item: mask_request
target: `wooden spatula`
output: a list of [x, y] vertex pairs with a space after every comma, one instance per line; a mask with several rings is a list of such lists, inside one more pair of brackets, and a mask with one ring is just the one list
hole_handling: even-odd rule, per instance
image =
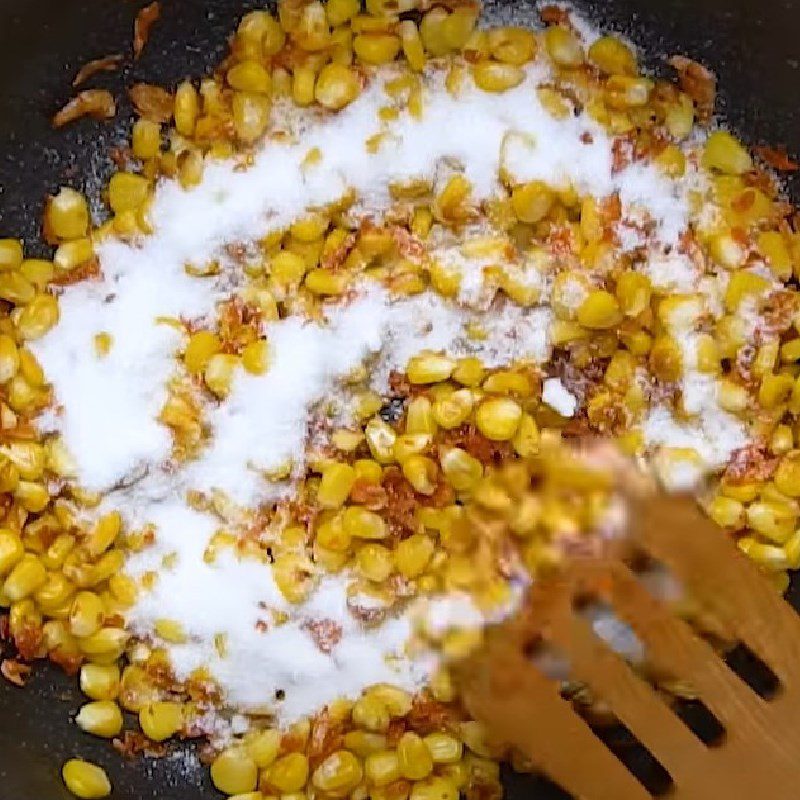
[[[608, 749], [560, 691], [560, 682], [548, 678], [536, 666], [530, 651], [544, 643], [567, 658], [570, 679], [587, 686], [658, 760], [671, 777], [670, 800], [797, 800], [800, 796], [800, 619], [735, 543], [702, 514], [691, 499], [652, 495], [629, 497], [629, 526], [633, 544], [668, 569], [698, 605], [719, 624], [730, 641], [743, 643], [773, 671], [780, 685], [770, 700], [762, 698], [734, 673], [698, 631], [650, 593], [622, 557], [605, 556], [572, 561], [555, 574], [535, 583], [520, 613], [486, 632], [484, 645], [457, 670], [469, 712], [485, 723], [494, 738], [523, 752], [537, 768], [579, 800], [649, 800], [651, 794]], [[725, 729], [715, 746], [707, 746], [679, 718], [668, 701], [643, 675], [670, 675], [689, 686]], [[586, 596], [598, 597], [632, 628], [644, 648], [647, 670], [634, 669], [604, 641], [578, 609]]]

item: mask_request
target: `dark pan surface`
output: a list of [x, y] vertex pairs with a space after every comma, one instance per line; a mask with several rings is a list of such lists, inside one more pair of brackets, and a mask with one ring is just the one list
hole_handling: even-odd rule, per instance
[[[85, 61], [119, 51], [129, 55], [133, 20], [139, 3], [120, 0], [0, 0], [0, 236], [24, 236], [27, 246], [42, 249], [38, 236], [43, 196], [65, 182], [94, 192], [109, 172], [108, 149], [121, 141], [131, 118], [126, 105], [113, 126], [83, 120], [57, 133], [50, 128], [49, 116], [69, 98], [71, 78]], [[665, 54], [685, 53], [707, 64], [719, 74], [722, 115], [751, 143], [783, 144], [795, 156], [800, 148], [800, 7], [797, 0], [612, 0], [604, 3], [587, 0], [577, 5], [612, 29], [628, 33], [646, 49], [650, 66], [662, 71]], [[62, 760], [77, 754], [106, 766], [118, 800], [200, 800], [219, 796], [209, 787], [205, 770], [182, 753], [160, 761], [123, 762], [108, 744], [81, 733], [71, 721], [81, 701], [73, 680], [46, 668], [39, 668], [26, 691], [0, 682], [0, 796], [25, 800], [66, 800], [70, 797], [60, 782], [59, 771]], [[237, 18], [246, 10], [262, 5], [251, 0], [163, 0], [163, 12], [140, 61], [117, 74], [97, 76], [91, 85], [107, 87], [122, 97], [124, 87], [139, 79], [171, 86], [184, 77], [201, 75], [220, 57]], [[560, 800], [565, 795], [542, 781], [523, 776], [508, 776], [508, 800]], [[492, 6], [512, 8], [517, 15], [530, 8], [524, 2], [491, 2]], [[800, 201], [800, 183], [794, 182], [791, 193]]]

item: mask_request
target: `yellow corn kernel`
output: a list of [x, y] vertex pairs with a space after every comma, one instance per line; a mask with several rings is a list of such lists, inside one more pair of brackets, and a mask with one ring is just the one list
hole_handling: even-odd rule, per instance
[[521, 458], [527, 458], [538, 452], [539, 447], [540, 435], [538, 427], [535, 421], [531, 415], [526, 413], [522, 415], [518, 428], [511, 441], [515, 451]]
[[281, 592], [290, 603], [299, 603], [304, 601], [308, 596], [314, 584], [313, 578], [314, 568], [310, 560], [303, 554], [288, 552], [278, 554], [273, 564], [273, 577]]
[[259, 62], [252, 60], [246, 60], [236, 64], [229, 69], [226, 75], [227, 82], [235, 90], [267, 95], [271, 94], [271, 75]]
[[414, 783], [411, 789], [409, 800], [457, 800], [460, 796], [460, 787], [457, 781], [448, 776], [433, 776], [423, 781]]
[[105, 613], [104, 605], [98, 595], [92, 592], [80, 591], [72, 602], [69, 615], [70, 632], [77, 637], [83, 638], [91, 636], [99, 630]]
[[757, 246], [775, 276], [782, 280], [788, 280], [792, 275], [793, 267], [791, 255], [784, 236], [780, 231], [762, 231], [758, 236]]
[[398, 742], [397, 753], [401, 775], [406, 779], [417, 781], [426, 778], [433, 771], [433, 760], [431, 754], [422, 738], [410, 731], [403, 734]]
[[[381, 734], [358, 730], [354, 730], [345, 734], [343, 741], [344, 747], [358, 756], [366, 759], [369, 755], [384, 751], [387, 749], [387, 740], [385, 736]], [[352, 714], [352, 707], [350, 711]]]
[[377, 32], [373, 33], [362, 33], [355, 36], [353, 43], [354, 52], [361, 62], [372, 65], [381, 65], [393, 61], [397, 56], [401, 48], [401, 41], [398, 36], [387, 33]]
[[317, 501], [324, 508], [338, 508], [343, 505], [353, 486], [356, 477], [354, 468], [348, 464], [342, 463], [335, 463], [324, 470], [317, 495]]
[[17, 331], [24, 340], [33, 340], [43, 337], [59, 320], [59, 311], [57, 299], [53, 296], [48, 294], [40, 294], [20, 310], [15, 320]]
[[389, 534], [389, 529], [382, 517], [374, 512], [360, 506], [348, 506], [342, 515], [342, 528], [349, 537], [356, 539], [385, 539]]
[[[45, 210], [45, 224], [47, 231], [61, 240], [69, 240], [78, 239], [86, 236], [89, 225], [89, 214], [87, 201], [83, 195], [75, 190], [68, 187], [62, 187], [57, 195], [49, 198]], [[20, 247], [20, 257], [18, 266], [22, 263]]]
[[269, 360], [269, 346], [267, 340], [257, 340], [247, 345], [242, 352], [242, 365], [247, 372], [254, 375], [261, 375], [265, 374], [268, 368]]
[[376, 416], [368, 422], [364, 430], [367, 443], [373, 458], [381, 464], [390, 463], [394, 460], [394, 444], [396, 439], [396, 435], [394, 431], [388, 424]]
[[532, 30], [520, 27], [499, 27], [488, 30], [487, 39], [487, 44], [492, 57], [500, 62], [520, 66], [532, 60], [536, 52], [536, 39]]
[[79, 711], [75, 719], [76, 724], [85, 732], [104, 738], [111, 738], [118, 735], [122, 729], [123, 723], [122, 713], [118, 705], [112, 700], [101, 700], [84, 704]]
[[465, 357], [457, 361], [456, 366], [452, 374], [452, 379], [465, 386], [472, 387], [476, 387], [482, 382], [485, 371], [481, 361], [475, 357]]
[[552, 207], [555, 198], [553, 193], [547, 185], [541, 181], [536, 180], [514, 187], [511, 198], [514, 213], [521, 222], [532, 224], [538, 222], [546, 216]]
[[205, 384], [217, 397], [222, 398], [226, 397], [232, 386], [235, 371], [240, 361], [235, 355], [223, 353], [216, 353], [209, 358], [203, 372]]
[[522, 410], [518, 403], [509, 398], [489, 398], [481, 403], [476, 412], [475, 417], [476, 424], [481, 433], [491, 440], [506, 441], [512, 439], [518, 428], [522, 415]]
[[125, 630], [117, 628], [102, 628], [94, 634], [79, 641], [80, 650], [94, 663], [111, 663], [121, 656], [130, 635]]
[[[185, 80], [180, 83], [176, 89], [174, 105], [174, 112], [175, 128], [180, 135], [186, 137], [193, 136], [199, 111], [199, 99], [197, 91], [191, 81]], [[157, 155], [158, 145], [156, 145], [155, 151], [152, 155]], [[156, 130], [157, 136], [160, 140], [160, 131]]]
[[283, 250], [276, 254], [272, 259], [270, 265], [270, 274], [274, 280], [283, 285], [299, 285], [303, 278], [306, 272], [306, 264], [304, 259], [300, 256], [287, 250]]
[[132, 134], [132, 149], [135, 156], [140, 159], [145, 160], [156, 157], [160, 153], [161, 139], [161, 130], [159, 124], [150, 120], [144, 119], [139, 119], [134, 124]]
[[783, 548], [775, 545], [763, 543], [750, 536], [744, 536], [736, 543], [739, 547], [748, 557], [767, 570], [784, 570], [788, 568], [788, 559]]
[[20, 358], [18, 348], [12, 337], [6, 334], [0, 334], [0, 383], [5, 383], [11, 379], [16, 374], [20, 364]]
[[353, 465], [357, 479], [370, 484], [376, 484], [380, 483], [382, 475], [382, 469], [380, 465], [372, 459], [357, 459]]
[[525, 78], [525, 72], [521, 67], [511, 64], [487, 61], [482, 61], [471, 65], [471, 73], [476, 86], [484, 91], [495, 93], [502, 93], [520, 85]]
[[427, 351], [410, 359], [407, 366], [407, 374], [410, 381], [416, 384], [429, 384], [447, 380], [453, 372], [457, 364], [456, 360], [446, 356]]
[[405, 20], [399, 23], [398, 29], [403, 53], [408, 63], [414, 71], [420, 72], [424, 69], [426, 62], [425, 48], [417, 26], [412, 20]]
[[382, 751], [380, 752], [373, 752], [366, 756], [364, 767], [364, 772], [368, 781], [372, 786], [379, 787], [387, 786], [396, 782], [402, 777], [399, 765], [399, 759], [396, 753], [391, 751]]
[[661, 336], [656, 339], [652, 345], [649, 357], [649, 366], [654, 375], [664, 382], [672, 382], [678, 380], [682, 374], [682, 354], [680, 348], [674, 339], [668, 336]]
[[[629, 108], [641, 107], [647, 104], [654, 84], [651, 80], [639, 77], [635, 78], [626, 76], [610, 76], [607, 81], [605, 87], [605, 100], [608, 106], [619, 111], [623, 111]], [[678, 151], [678, 156], [682, 156], [682, 152]]]
[[406, 433], [398, 436], [395, 441], [394, 448], [394, 456], [397, 461], [401, 462], [411, 455], [422, 453], [431, 445], [431, 435], [422, 433]]
[[308, 758], [303, 754], [295, 752], [287, 754], [274, 763], [266, 772], [267, 783], [281, 794], [286, 794], [300, 791], [305, 785], [308, 778], [309, 768]]
[[713, 521], [722, 527], [730, 527], [737, 528], [741, 526], [744, 518], [744, 505], [738, 500], [718, 494], [712, 500], [707, 507], [706, 511]]
[[126, 172], [120, 172], [113, 175], [109, 182], [108, 189], [109, 205], [116, 214], [120, 214], [126, 211], [135, 211], [144, 203], [148, 196], [150, 189], [150, 182], [142, 176]]
[[25, 550], [21, 539], [19, 535], [13, 531], [8, 529], [0, 529], [0, 578], [9, 574], [12, 570], [21, 560], [25, 554]]
[[363, 770], [361, 763], [355, 755], [345, 750], [339, 750], [327, 757], [314, 771], [312, 778], [312, 782], [315, 788], [334, 797], [345, 797], [362, 782]]
[[[449, 430], [459, 427], [468, 419], [473, 407], [473, 399], [472, 392], [468, 389], [461, 389], [435, 400], [432, 406], [433, 420], [441, 427]], [[488, 392], [493, 390], [485, 388]]]
[[160, 701], [147, 704], [139, 711], [139, 722], [143, 732], [149, 738], [155, 741], [164, 741], [174, 735], [183, 727], [184, 721], [183, 706], [178, 702]]
[[448, 14], [443, 8], [434, 8], [424, 15], [420, 23], [420, 34], [426, 51], [434, 57], [440, 57], [445, 55], [450, 51], [450, 47], [445, 37], [444, 27]]
[[91, 556], [96, 558], [105, 552], [113, 544], [120, 532], [122, 524], [121, 514], [117, 511], [112, 511], [102, 516], [97, 522], [93, 528], [86, 541], [86, 545]]
[[459, 740], [450, 734], [439, 732], [434, 732], [423, 739], [428, 749], [435, 764], [452, 764], [457, 763], [461, 759], [463, 751], [463, 745]]
[[752, 160], [748, 152], [736, 138], [726, 131], [714, 131], [707, 139], [702, 156], [701, 163], [705, 168], [717, 170], [727, 175], [740, 175], [752, 169]]
[[348, 105], [357, 98], [361, 90], [360, 80], [355, 70], [345, 65], [332, 63], [325, 66], [320, 72], [315, 85], [315, 97], [318, 103], [329, 110], [338, 110]]
[[360, 12], [361, 3], [357, 0], [328, 0], [325, 9], [329, 25], [333, 27], [341, 26], [348, 22]]
[[24, 253], [21, 240], [8, 238], [0, 238], [0, 271], [9, 271], [19, 269], [23, 263]]
[[615, 36], [606, 35], [599, 38], [590, 46], [587, 53], [589, 60], [605, 73], [612, 75], [623, 75], [632, 76], [636, 74], [637, 68], [635, 57], [631, 49]]
[[586, 328], [601, 330], [615, 327], [621, 320], [620, 308], [616, 297], [607, 291], [601, 290], [593, 290], [578, 308], [577, 317], [579, 323]]
[[228, 795], [244, 794], [255, 790], [258, 782], [258, 769], [253, 759], [249, 756], [244, 748], [231, 748], [222, 752], [214, 761], [211, 766], [210, 771], [213, 784], [220, 791]]
[[[773, 477], [775, 485], [779, 492], [789, 497], [795, 498], [800, 497], [800, 451], [792, 451], [782, 458]], [[0, 574], [2, 571], [2, 560], [0, 556]]]
[[708, 250], [714, 261], [727, 269], [733, 270], [744, 264], [746, 256], [745, 248], [729, 233], [723, 232], [714, 235], [709, 239], [708, 246]]
[[547, 28], [544, 33], [544, 43], [549, 56], [558, 66], [570, 68], [580, 66], [584, 61], [584, 54], [583, 49], [576, 35], [569, 29], [560, 25], [555, 25]]
[[62, 273], [67, 272], [89, 261], [94, 256], [94, 250], [92, 242], [89, 238], [83, 238], [62, 243], [57, 249], [53, 261], [56, 271]]
[[352, 711], [352, 721], [358, 727], [374, 733], [383, 733], [388, 729], [391, 719], [387, 706], [377, 697], [365, 695], [354, 704]]
[[378, 583], [384, 582], [393, 572], [394, 566], [391, 551], [381, 545], [371, 543], [361, 546], [356, 555], [356, 564], [361, 574], [369, 580]]
[[96, 664], [85, 664], [81, 666], [80, 677], [80, 687], [82, 692], [91, 699], [97, 701], [106, 701], [115, 700], [119, 694], [120, 684], [120, 668], [115, 664], [102, 665]]
[[444, 476], [450, 485], [458, 491], [467, 491], [473, 488], [483, 475], [483, 467], [479, 461], [462, 449], [453, 447], [447, 450], [440, 456], [440, 462]]
[[247, 753], [259, 769], [265, 769], [275, 762], [280, 751], [281, 735], [277, 729], [266, 729], [249, 734], [245, 737], [244, 742]]
[[47, 572], [40, 559], [31, 553], [26, 553], [13, 567], [3, 583], [2, 592], [7, 599], [12, 602], [18, 602], [31, 595], [47, 581]]
[[432, 495], [436, 489], [435, 481], [437, 473], [437, 468], [435, 463], [430, 458], [420, 455], [411, 455], [401, 465], [403, 474], [415, 491], [425, 495]]
[[419, 396], [412, 399], [408, 405], [406, 417], [406, 432], [410, 434], [433, 435], [436, 431], [436, 423], [433, 416], [433, 410], [431, 401], [427, 397]]
[[769, 409], [775, 408], [788, 400], [794, 386], [794, 380], [790, 375], [782, 374], [775, 375], [771, 374], [764, 377], [759, 388], [758, 397], [758, 401], [764, 408]]
[[19, 271], [8, 271], [6, 272], [0, 272], [0, 298], [8, 301], [16, 305], [23, 305], [31, 301], [36, 296], [36, 288]]
[[[262, 136], [266, 130], [269, 121], [270, 107], [270, 99], [265, 95], [246, 92], [235, 92], [231, 101], [232, 115], [236, 135], [241, 141], [247, 144], [254, 142]], [[313, 85], [312, 87], [312, 100], [313, 98]]]
[[67, 789], [75, 796], [84, 800], [96, 800], [107, 797], [111, 792], [111, 784], [104, 770], [95, 764], [79, 759], [71, 759], [64, 764], [62, 771], [62, 778]]
[[687, 138], [693, 129], [694, 123], [694, 105], [692, 100], [684, 93], [680, 93], [675, 103], [670, 104], [667, 108], [665, 115], [665, 125], [670, 135], [677, 140], [683, 140]]
[[754, 273], [743, 271], [739, 271], [732, 275], [727, 287], [725, 295], [725, 305], [728, 311], [735, 312], [744, 300], [756, 298], [764, 293], [769, 285], [766, 279]]
[[320, 295], [335, 295], [343, 293], [346, 289], [349, 282], [348, 274], [324, 268], [318, 268], [310, 271], [306, 276], [304, 285], [310, 292]]
[[397, 569], [403, 576], [411, 580], [420, 576], [427, 568], [435, 549], [432, 539], [424, 534], [416, 533], [398, 543], [394, 553], [394, 562]]
[[745, 514], [748, 525], [759, 534], [777, 544], [784, 544], [794, 531], [798, 515], [797, 511], [791, 503], [775, 501], [755, 501], [748, 506]]

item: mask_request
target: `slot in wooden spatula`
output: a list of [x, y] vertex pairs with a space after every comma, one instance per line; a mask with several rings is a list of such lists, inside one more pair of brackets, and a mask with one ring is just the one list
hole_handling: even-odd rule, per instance
[[[493, 737], [523, 752], [535, 766], [578, 800], [649, 800], [651, 794], [618, 760], [560, 692], [560, 682], [548, 678], [536, 667], [530, 651], [537, 643], [551, 645], [567, 659], [570, 679], [587, 686], [668, 771], [673, 783], [666, 796], [674, 800], [797, 800], [800, 796], [800, 619], [753, 564], [740, 552], [733, 541], [702, 514], [691, 499], [655, 495], [630, 498], [629, 528], [634, 544], [673, 573], [697, 604], [721, 626], [729, 640], [743, 643], [772, 670], [780, 685], [768, 701], [757, 694], [727, 666], [719, 654], [690, 624], [674, 615], [666, 604], [653, 596], [622, 558], [608, 556], [572, 561], [556, 574], [536, 582], [518, 615], [486, 631], [485, 644], [457, 670], [469, 712], [486, 724]], [[601, 598], [633, 630], [644, 648], [648, 670], [634, 669], [604, 641], [579, 611], [579, 599], [588, 595]], [[644, 674], [670, 675], [690, 687], [724, 728], [724, 736], [709, 747], [683, 723], [663, 694], [656, 691]]]

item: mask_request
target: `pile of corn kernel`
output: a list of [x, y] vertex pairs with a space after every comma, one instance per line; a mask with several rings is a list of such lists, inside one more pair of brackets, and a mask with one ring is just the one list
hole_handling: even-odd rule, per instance
[[[392, 187], [397, 211], [387, 224], [347, 226], [347, 204], [315, 212], [257, 244], [268, 268], [250, 271], [238, 298], [220, 306], [216, 330], [188, 331], [181, 359], [191, 380], [173, 382], [160, 419], [172, 432], [176, 460], [192, 458], [206, 441], [200, 393], [225, 398], [237, 369], [261, 375], [270, 364], [257, 322], [300, 312], [314, 316], [323, 300], [346, 295], [357, 277], [371, 278], [401, 297], [429, 290], [454, 299], [461, 289], [459, 273], [431, 256], [444, 236], [461, 243], [465, 255], [485, 257], [484, 290], [500, 302], [530, 307], [546, 300], [553, 312], [548, 334], [562, 371], [520, 362], [489, 370], [476, 358], [420, 352], [393, 381], [391, 398], [352, 380], [356, 424], [332, 431], [327, 445], [313, 454], [292, 506], [281, 510], [282, 533], [274, 553], [274, 578], [288, 600], [299, 603], [312, 590], [311, 569], [353, 570], [353, 593], [377, 596], [388, 608], [412, 595], [463, 589], [488, 609], [508, 602], [510, 572], [531, 573], [561, 558], [565, 545], [594, 527], [608, 500], [601, 489], [551, 491], [544, 480], [540, 501], [517, 509], [513, 552], [472, 525], [464, 502], [503, 511], [515, 460], [536, 458], [543, 437], [610, 436], [632, 455], [650, 456], [639, 423], [656, 396], [681, 420], [691, 418], [678, 389], [684, 366], [680, 339], [688, 328], [697, 334], [697, 371], [715, 384], [720, 407], [747, 425], [750, 443], [711, 476], [700, 502], [783, 590], [789, 569], [800, 567], [800, 428], [800, 321], [795, 279], [800, 269], [800, 243], [792, 207], [783, 200], [777, 183], [733, 136], [721, 130], [698, 138], [692, 91], [642, 75], [631, 47], [607, 35], [585, 49], [567, 13], [550, 9], [544, 29], [480, 28], [475, 3], [360, 0], [280, 0], [277, 15], [255, 10], [241, 20], [226, 60], [212, 77], [176, 87], [169, 131], [145, 113], [133, 126], [129, 168], [112, 176], [107, 191], [109, 221], [92, 228], [86, 198], [66, 186], [47, 203], [44, 231], [55, 249], [52, 261], [25, 258], [20, 240], [0, 239], [0, 493], [0, 607], [9, 608], [4, 634], [17, 653], [3, 662], [3, 676], [23, 684], [28, 662], [46, 657], [76, 675], [88, 700], [75, 721], [86, 732], [118, 741], [126, 752], [161, 752], [171, 737], [205, 735], [201, 722], [221, 700], [209, 674], [177, 685], [164, 651], [131, 638], [124, 615], [144, 589], [123, 572], [127, 554], [148, 547], [150, 531], [126, 529], [117, 511], [83, 522], [99, 499], [70, 482], [70, 456], [59, 437], [40, 435], [34, 420], [54, 399], [30, 345], [58, 324], [60, 286], [94, 278], [98, 268], [93, 246], [108, 236], [131, 240], [153, 232], [148, 214], [155, 181], [165, 175], [189, 189], [201, 181], [206, 158], [247, 160], [269, 125], [272, 105], [279, 100], [333, 114], [356, 100], [373, 70], [393, 62], [400, 72], [383, 116], [390, 122], [398, 107], [424, 115], [420, 78], [426, 70], [442, 70], [453, 97], [466, 80], [488, 93], [502, 93], [522, 83], [526, 63], [544, 59], [556, 76], [538, 95], [554, 118], [571, 113], [576, 102], [635, 155], [674, 179], [698, 162], [708, 178], [708, 192], [698, 193], [688, 253], [717, 284], [713, 314], [710, 293], [664, 291], [620, 253], [613, 231], [620, 212], [613, 199], [582, 196], [537, 182], [506, 185], [506, 195], [477, 207], [468, 181], [456, 173], [434, 197], [432, 184]], [[283, 731], [259, 721], [222, 751], [207, 750], [214, 786], [238, 800], [345, 798], [381, 800], [484, 800], [501, 795], [498, 762], [478, 723], [464, 716], [445, 664], [418, 697], [390, 685], [372, 687], [357, 701], [341, 701]], [[112, 790], [102, 769], [76, 758], [63, 767], [65, 784], [78, 798], [104, 797]], [[259, 557], [261, 547], [244, 534], [250, 521], [228, 513], [225, 497], [192, 499], [241, 529], [212, 543], [207, 558], [224, 546]], [[541, 401], [543, 378], [581, 375], [577, 414], [568, 418]], [[520, 276], [516, 256], [557, 252], [571, 265], [549, 276], [549, 296]], [[664, 477], [701, 459], [690, 447], [662, 447], [654, 459]], [[435, 644], [450, 658], [474, 646], [475, 632], [453, 631]], [[157, 634], [165, 641], [181, 641], [180, 621], [165, 620]], [[422, 248], [423, 257], [403, 258], [407, 242]], [[125, 731], [124, 711], [138, 718], [138, 729]], [[114, 345], [100, 334], [94, 341], [99, 354]], [[465, 238], [465, 227], [479, 222], [481, 235]]]

